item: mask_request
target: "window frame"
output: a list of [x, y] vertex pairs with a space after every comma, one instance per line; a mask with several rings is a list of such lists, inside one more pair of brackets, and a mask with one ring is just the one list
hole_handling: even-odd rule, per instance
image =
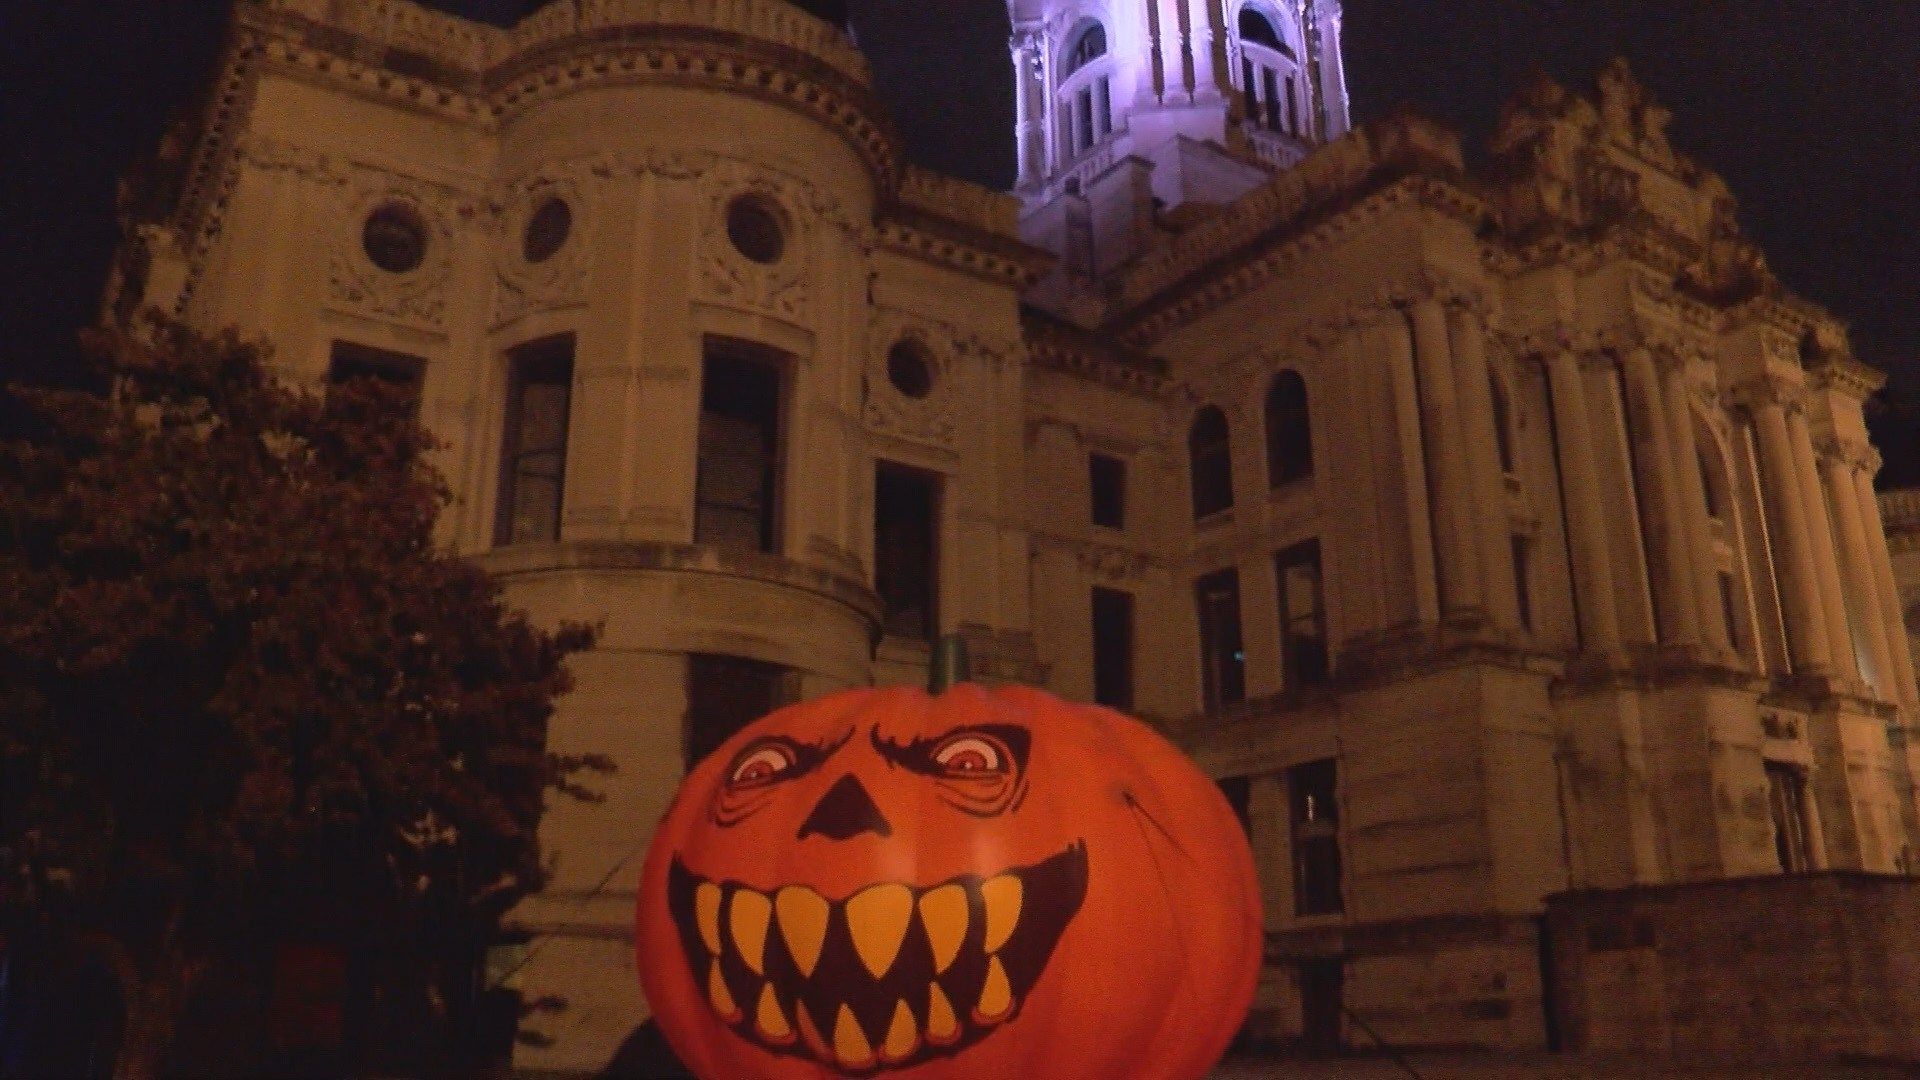
[[[873, 569], [874, 589], [881, 602], [882, 632], [887, 636], [910, 641], [933, 641], [941, 629], [942, 517], [946, 495], [946, 478], [942, 473], [887, 459], [876, 459], [874, 472]], [[925, 591], [919, 598], [924, 612], [924, 625], [918, 632], [897, 633], [890, 624], [895, 612], [888, 607], [894, 590], [889, 588], [886, 551], [881, 535], [882, 487], [890, 477], [927, 485], [927, 500], [925, 574], [920, 586]]]
[[1126, 528], [1130, 464], [1124, 457], [1091, 451], [1088, 458], [1090, 522], [1097, 527], [1121, 531]]
[[[1137, 600], [1133, 592], [1094, 585], [1090, 591], [1093, 697], [1094, 703], [1125, 712], [1134, 709], [1136, 701], [1138, 637]], [[1113, 659], [1118, 668], [1113, 678], [1120, 688], [1118, 693], [1108, 693], [1113, 684], [1105, 675], [1110, 669], [1103, 662], [1103, 598], [1116, 605], [1109, 610], [1124, 613], [1120, 625], [1125, 628], [1119, 636], [1125, 642], [1121, 654]]]
[[[1244, 615], [1238, 567], [1227, 567], [1202, 576], [1195, 581], [1194, 589], [1199, 637], [1203, 712], [1215, 715], [1227, 707], [1244, 703], [1247, 697], [1245, 672]], [[1231, 620], [1216, 620], [1211, 617], [1216, 609], [1210, 598], [1215, 595], [1231, 595]], [[1231, 635], [1225, 641], [1218, 638], [1223, 629]]]
[[[566, 477], [571, 454], [573, 409], [577, 371], [577, 338], [573, 332], [564, 332], [521, 343], [507, 351], [506, 400], [500, 441], [499, 474], [495, 489], [494, 548], [505, 548], [529, 544], [558, 542], [563, 536], [566, 505]], [[516, 536], [523, 481], [530, 475], [524, 466], [529, 458], [558, 455], [553, 475], [539, 477], [553, 481], [552, 527], [537, 539]], [[566, 389], [560, 417], [558, 447], [529, 448], [519, 445], [525, 433], [526, 389], [533, 385], [562, 386]], [[532, 369], [550, 366], [557, 377], [535, 380]]]
[[[1188, 443], [1190, 491], [1194, 520], [1201, 521], [1232, 509], [1235, 504], [1231, 426], [1224, 411], [1215, 405], [1205, 405], [1196, 411], [1189, 427]], [[1217, 439], [1209, 433], [1202, 453], [1202, 422], [1217, 417], [1219, 429]]]
[[[1286, 771], [1293, 887], [1294, 915], [1301, 918], [1339, 916], [1345, 914], [1345, 855], [1341, 844], [1338, 758], [1327, 758], [1295, 765]], [[1317, 863], [1312, 856], [1317, 851], [1323, 854], [1330, 850], [1332, 856]], [[1328, 880], [1321, 882], [1319, 874], [1328, 874]], [[1308, 792], [1309, 780], [1315, 790]]]
[[[786, 492], [792, 433], [791, 417], [793, 364], [787, 353], [747, 340], [709, 335], [703, 339], [696, 433], [692, 539], [695, 544], [765, 554], [781, 555], [785, 546]], [[715, 511], [731, 509], [724, 504], [707, 498], [703, 495], [707, 440], [702, 430], [709, 413], [730, 419], [744, 419], [709, 407], [709, 394], [716, 365], [733, 365], [743, 369], [757, 368], [772, 379], [774, 399], [768, 414], [772, 422], [770, 433], [762, 440], [767, 472], [762, 486], [764, 506], [757, 545], [749, 549], [702, 537], [703, 508], [711, 506]]]
[[[1276, 605], [1279, 625], [1282, 685], [1287, 693], [1303, 688], [1326, 686], [1334, 678], [1322, 548], [1318, 537], [1299, 542], [1277, 552], [1274, 558]], [[1292, 611], [1289, 570], [1311, 567], [1312, 577], [1311, 611], [1297, 618]], [[1310, 639], [1318, 642], [1319, 652], [1314, 665], [1307, 667], [1296, 647], [1295, 626], [1302, 621], [1311, 621], [1315, 632]]]
[[1313, 478], [1315, 470], [1312, 421], [1311, 397], [1304, 378], [1297, 370], [1289, 368], [1277, 373], [1269, 384], [1263, 403], [1263, 419], [1269, 487], [1275, 489]]

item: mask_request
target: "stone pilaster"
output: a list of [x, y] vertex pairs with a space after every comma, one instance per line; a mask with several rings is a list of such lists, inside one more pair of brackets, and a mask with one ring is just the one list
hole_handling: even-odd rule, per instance
[[1614, 587], [1606, 518], [1606, 503], [1602, 489], [1583, 374], [1578, 358], [1568, 350], [1556, 348], [1545, 357], [1551, 401], [1558, 438], [1563, 490], [1582, 645], [1590, 653], [1613, 655], [1621, 650], [1622, 635]]
[[1650, 351], [1641, 347], [1626, 351], [1623, 364], [1627, 396], [1641, 441], [1636, 459], [1639, 464], [1637, 480], [1645, 494], [1646, 544], [1656, 583], [1655, 600], [1666, 642], [1688, 652], [1702, 643], [1703, 599], [1697, 590], [1693, 523], [1687, 519], [1700, 504], [1687, 502], [1678, 474], [1681, 469], [1694, 467], [1692, 459], [1679, 459], [1674, 453], [1664, 395]]
[[1482, 314], [1471, 305], [1452, 305], [1448, 313], [1471, 490], [1478, 511], [1473, 536], [1478, 540], [1487, 614], [1496, 626], [1514, 632], [1520, 628], [1518, 593], [1511, 551], [1511, 534], [1504, 473], [1500, 463]]
[[1421, 417], [1432, 484], [1432, 513], [1439, 552], [1438, 563], [1442, 609], [1447, 615], [1470, 612], [1485, 614], [1478, 551], [1473, 536], [1473, 501], [1469, 480], [1469, 469], [1445, 306], [1439, 299], [1425, 299], [1415, 302], [1410, 309], [1421, 398]]
[[1792, 667], [1796, 674], [1833, 675], [1832, 643], [1820, 599], [1804, 488], [1798, 481], [1784, 402], [1776, 388], [1764, 385], [1749, 387], [1746, 394], [1760, 449], [1765, 505], [1769, 514], [1777, 564], [1784, 572], [1779, 583]]
[[1407, 320], [1397, 315], [1382, 328], [1387, 350], [1386, 363], [1391, 372], [1395, 419], [1399, 434], [1400, 454], [1404, 469], [1410, 536], [1410, 548], [1416, 597], [1417, 623], [1430, 626], [1439, 623], [1440, 607], [1435, 535], [1428, 473], [1413, 341]]
[[1826, 621], [1835, 673], [1844, 680], [1854, 680], [1859, 676], [1854, 649], [1854, 642], [1834, 539], [1834, 532], [1819, 474], [1804, 409], [1789, 409], [1786, 418], [1795, 470], [1794, 475], [1802, 489], [1805, 502], [1812, 556], [1819, 597], [1819, 610]]
[[[1898, 679], [1892, 651], [1896, 644], [1888, 639], [1889, 623], [1884, 614], [1864, 519], [1853, 480], [1857, 450], [1835, 444], [1821, 447], [1820, 460], [1828, 504], [1832, 507], [1844, 561], [1845, 594], [1852, 602], [1872, 667], [1871, 678], [1866, 679], [1882, 700], [1900, 704], [1897, 688]], [[1904, 638], [1897, 646], [1905, 647]]]

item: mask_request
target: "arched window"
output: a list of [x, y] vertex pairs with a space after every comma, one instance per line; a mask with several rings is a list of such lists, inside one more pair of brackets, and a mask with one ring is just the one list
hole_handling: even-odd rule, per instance
[[1267, 16], [1252, 6], [1242, 8], [1239, 18], [1240, 35], [1243, 41], [1261, 45], [1292, 58], [1295, 54]]
[[1233, 507], [1232, 469], [1228, 423], [1223, 412], [1218, 407], [1206, 406], [1197, 414], [1190, 430], [1189, 443], [1193, 508], [1196, 519], [1204, 518]]
[[1251, 3], [1241, 9], [1238, 21], [1241, 68], [1241, 90], [1245, 97], [1247, 118], [1254, 124], [1271, 131], [1299, 137], [1303, 134], [1302, 74], [1297, 53], [1271, 15]]
[[1084, 28], [1068, 50], [1063, 67], [1063, 78], [1070, 77], [1091, 62], [1105, 55], [1108, 50], [1107, 36], [1103, 26], [1093, 22]]
[[1108, 55], [1108, 34], [1100, 23], [1088, 20], [1076, 31], [1062, 55], [1056, 105], [1059, 138], [1064, 157], [1077, 157], [1104, 140], [1113, 132], [1108, 64], [1098, 63]]
[[1266, 397], [1265, 416], [1268, 467], [1270, 484], [1275, 487], [1312, 476], [1313, 470], [1313, 454], [1307, 392], [1304, 381], [1296, 371], [1288, 370], [1281, 373], [1274, 381]]

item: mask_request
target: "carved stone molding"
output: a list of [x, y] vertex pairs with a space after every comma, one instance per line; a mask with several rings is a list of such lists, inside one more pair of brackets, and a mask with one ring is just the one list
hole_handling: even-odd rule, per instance
[[[599, 179], [590, 163], [572, 162], [551, 166], [503, 185], [491, 199], [492, 250], [496, 280], [493, 322], [498, 326], [532, 311], [584, 304], [591, 286], [592, 253], [604, 218]], [[543, 262], [529, 263], [524, 254], [524, 236], [532, 216], [552, 198], [565, 203], [571, 215], [571, 231], [557, 252]]]
[[[879, 308], [868, 325], [863, 423], [871, 433], [951, 451], [956, 450], [958, 405], [966, 395], [959, 385], [962, 349], [954, 327], [937, 320], [914, 316], [894, 309]], [[931, 387], [924, 397], [914, 398], [895, 388], [889, 373], [889, 353], [902, 339], [919, 343], [931, 368]]]
[[[437, 332], [446, 329], [450, 281], [463, 245], [454, 220], [472, 216], [474, 207], [465, 199], [419, 180], [363, 167], [354, 169], [337, 214], [329, 214], [332, 234], [329, 238], [328, 297], [331, 305], [374, 319]], [[427, 234], [423, 263], [413, 270], [396, 273], [381, 269], [370, 261], [362, 241], [367, 218], [380, 207], [392, 204], [408, 208], [424, 226]]]

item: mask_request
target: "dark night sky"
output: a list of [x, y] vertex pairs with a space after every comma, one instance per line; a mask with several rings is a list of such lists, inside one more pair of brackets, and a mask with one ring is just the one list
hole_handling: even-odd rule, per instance
[[[1537, 64], [1581, 87], [1605, 59], [1624, 52], [1656, 95], [1674, 110], [1676, 143], [1724, 174], [1742, 202], [1744, 220], [1786, 282], [1854, 323], [1861, 356], [1896, 374], [1895, 413], [1879, 426], [1893, 481], [1920, 484], [1920, 6], [1907, 0], [1426, 0], [1346, 0], [1346, 62], [1357, 120], [1408, 100], [1478, 136], [1528, 67]], [[115, 177], [156, 139], [167, 115], [210, 73], [227, 5], [219, 0], [0, 0], [0, 147], [0, 263], [9, 278], [0, 307], [0, 371], [45, 377], [56, 369], [72, 330], [91, 318], [114, 233], [111, 211]], [[1011, 180], [1011, 118], [1005, 6], [999, 0], [852, 0], [856, 25], [899, 125], [917, 159], [1002, 188]], [[534, 6], [525, 0], [442, 0], [435, 6], [502, 22]]]

